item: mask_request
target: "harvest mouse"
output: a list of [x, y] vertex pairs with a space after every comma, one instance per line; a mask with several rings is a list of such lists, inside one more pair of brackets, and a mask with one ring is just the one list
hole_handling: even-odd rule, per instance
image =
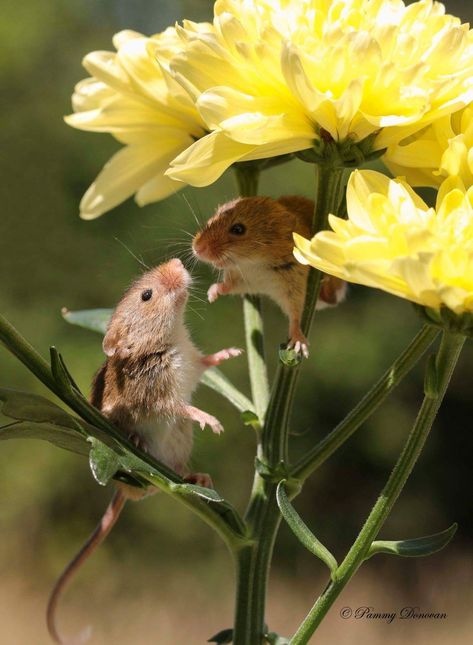
[[[266, 197], [254, 197], [238, 198], [219, 207], [214, 216], [210, 218], [204, 228], [194, 236], [192, 247], [197, 257], [223, 271], [223, 281], [212, 285], [208, 291], [208, 300], [213, 303], [220, 295], [256, 293], [268, 295], [279, 305], [289, 318], [289, 347], [308, 356], [308, 344], [300, 326], [305, 297], [309, 268], [297, 262], [293, 255], [294, 246], [292, 233], [296, 232], [310, 239], [314, 205], [311, 200], [298, 196], [284, 196], [277, 199]], [[324, 276], [316, 308], [320, 309], [338, 304], [344, 299], [346, 292], [346, 282], [331, 276]]]
[[[173, 259], [146, 272], [127, 290], [112, 315], [103, 343], [103, 349], [108, 358], [96, 375], [92, 386], [91, 403], [96, 407], [140, 447], [190, 481], [205, 486], [211, 486], [210, 476], [202, 474], [189, 474], [187, 467], [193, 443], [192, 421], [196, 421], [202, 429], [207, 425], [217, 434], [224, 430], [217, 419], [190, 404], [191, 396], [204, 370], [240, 354], [241, 350], [231, 348], [206, 356], [202, 355], [192, 342], [184, 323], [184, 312], [191, 278], [179, 259]], [[106, 537], [117, 520], [127, 499], [140, 499], [149, 492], [117, 481], [117, 489], [101, 521], [82, 549], [66, 568], [54, 587], [48, 603], [47, 618], [49, 632], [55, 642], [65, 645], [57, 630], [55, 622], [55, 610], [62, 590], [82, 563]]]

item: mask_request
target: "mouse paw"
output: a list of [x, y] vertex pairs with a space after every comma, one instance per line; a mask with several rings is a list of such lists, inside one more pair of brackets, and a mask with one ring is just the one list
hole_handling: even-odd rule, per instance
[[206, 473], [192, 473], [184, 477], [184, 480], [189, 483], [193, 484], [207, 488], [214, 489], [213, 482], [210, 475]]
[[218, 366], [222, 362], [241, 355], [243, 351], [242, 349], [231, 347], [220, 351], [202, 358], [203, 364], [209, 367]]
[[219, 287], [220, 287], [219, 283], [213, 283], [209, 288], [207, 292], [207, 295], [209, 303], [212, 303], [216, 301], [221, 294], [220, 293]]
[[215, 434], [219, 434], [223, 432], [223, 427], [217, 418], [193, 406], [187, 406], [184, 411], [186, 417], [191, 419], [199, 424], [202, 431], [207, 424], [212, 430]]
[[296, 336], [292, 336], [287, 345], [287, 349], [292, 349], [298, 353], [301, 353], [305, 358], [309, 358], [308, 340], [301, 334]]

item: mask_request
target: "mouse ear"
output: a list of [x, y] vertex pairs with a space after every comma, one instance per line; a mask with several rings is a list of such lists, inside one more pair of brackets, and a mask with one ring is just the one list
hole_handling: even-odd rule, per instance
[[130, 348], [123, 336], [123, 331], [120, 327], [114, 326], [109, 329], [104, 337], [102, 345], [104, 353], [109, 357], [116, 356], [123, 359], [129, 357], [131, 353]]

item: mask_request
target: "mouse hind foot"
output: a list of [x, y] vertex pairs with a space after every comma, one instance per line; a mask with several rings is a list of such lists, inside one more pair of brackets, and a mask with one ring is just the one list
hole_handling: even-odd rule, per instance
[[214, 488], [213, 482], [210, 475], [206, 473], [190, 473], [184, 477], [185, 482], [212, 489]]

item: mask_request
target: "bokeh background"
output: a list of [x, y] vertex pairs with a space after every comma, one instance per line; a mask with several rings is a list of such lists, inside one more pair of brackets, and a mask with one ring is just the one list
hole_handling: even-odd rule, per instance
[[[59, 309], [113, 306], [128, 283], [141, 269], [134, 254], [153, 264], [182, 251], [197, 226], [189, 204], [202, 221], [236, 191], [230, 174], [208, 189], [189, 189], [163, 202], [140, 209], [131, 200], [93, 223], [78, 218], [79, 198], [118, 145], [110, 136], [71, 131], [61, 119], [69, 111], [72, 86], [86, 75], [79, 62], [87, 51], [111, 48], [111, 36], [123, 27], [154, 33], [185, 17], [195, 20], [209, 19], [212, 5], [208, 0], [3, 0], [0, 27], [1, 125], [0, 309], [44, 355], [51, 343], [59, 347], [80, 386], [87, 392], [93, 374], [103, 359], [100, 336], [64, 324]], [[453, 543], [440, 555], [413, 561], [380, 556], [368, 562], [338, 601], [314, 642], [328, 644], [425, 642], [457, 645], [468, 642], [472, 626], [473, 576], [471, 478], [473, 349], [468, 343], [425, 452], [382, 534], [386, 539], [413, 537], [438, 531], [458, 520], [460, 527]], [[232, 563], [217, 536], [185, 509], [161, 495], [137, 504], [129, 504], [111, 537], [81, 572], [59, 610], [61, 628], [70, 635], [88, 623], [94, 625], [93, 644], [198, 645], [232, 622]], [[91, 531], [109, 499], [110, 491], [95, 485], [85, 459], [38, 441], [10, 441], [0, 445], [0, 642], [17, 645], [49, 643], [43, 618], [47, 594], [60, 570]], [[320, 314], [312, 341], [312, 360], [305, 364], [293, 424], [294, 454], [299, 454], [327, 433], [407, 344], [421, 324], [409, 304], [378, 292], [354, 286], [344, 307]], [[419, 367], [348, 443], [312, 477], [295, 505], [308, 523], [339, 557], [347, 550], [387, 477], [421, 401], [423, 376]], [[250, 489], [255, 439], [226, 401], [201, 386], [196, 404], [221, 418], [227, 431], [220, 438], [196, 431], [194, 468], [211, 473], [217, 489], [243, 510]], [[284, 526], [276, 546], [267, 617], [271, 629], [289, 636], [326, 583], [326, 574], [322, 565], [300, 546]], [[244, 343], [239, 298], [225, 298], [210, 307], [195, 298], [187, 319], [198, 346], [207, 351]], [[272, 195], [296, 193], [311, 196], [313, 167], [296, 161], [265, 173], [260, 191]], [[338, 612], [342, 606], [373, 606], [376, 611], [395, 611], [406, 605], [449, 614], [445, 621], [343, 621]], [[0, 347], [0, 385], [50, 396], [33, 376]], [[265, 301], [268, 349], [274, 369], [277, 344], [285, 337], [286, 322], [275, 306]], [[244, 358], [223, 367], [241, 389], [249, 391]], [[473, 12], [466, 2], [447, 0], [446, 7], [468, 21]], [[212, 273], [200, 266], [194, 272], [203, 298]]]

